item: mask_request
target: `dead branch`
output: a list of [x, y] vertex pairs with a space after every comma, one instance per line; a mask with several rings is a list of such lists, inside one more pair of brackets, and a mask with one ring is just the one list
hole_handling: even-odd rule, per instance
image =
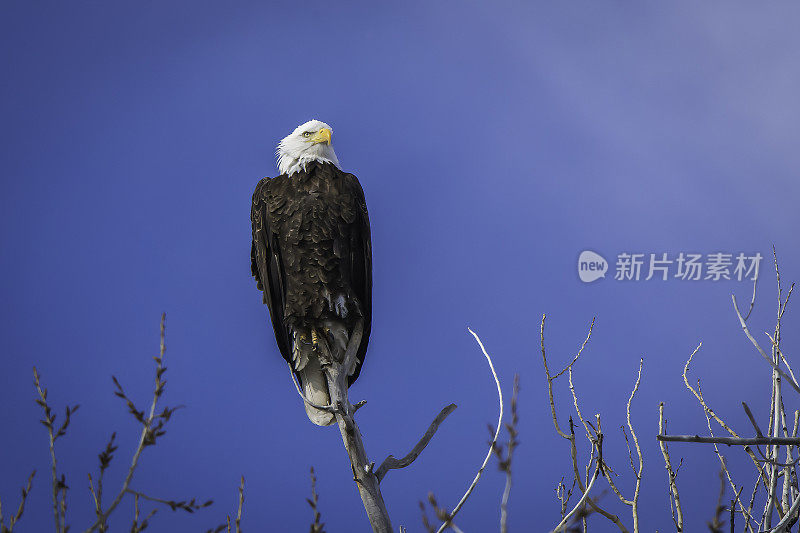
[[[782, 392], [782, 384], [785, 380], [796, 391], [800, 392], [800, 387], [788, 359], [780, 347], [781, 335], [781, 321], [794, 288], [793, 284], [784, 298], [776, 252], [773, 247], [778, 297], [777, 318], [773, 335], [765, 332], [771, 343], [771, 354], [767, 354], [755, 340], [746, 323], [754, 307], [755, 295], [755, 282], [750, 308], [744, 317], [740, 311], [736, 298], [732, 294], [732, 303], [742, 330], [761, 356], [769, 363], [772, 371], [769, 422], [766, 433], [761, 429], [748, 405], [743, 402], [742, 406], [755, 432], [755, 437], [742, 437], [723, 421], [709, 406], [703, 397], [699, 379], [696, 389], [689, 384], [687, 374], [693, 358], [702, 344], [697, 347], [689, 357], [684, 368], [683, 377], [686, 387], [696, 398], [704, 410], [710, 436], [688, 435], [667, 435], [663, 423], [663, 403], [661, 410], [660, 430], [657, 438], [664, 453], [668, 442], [712, 443], [721, 465], [721, 480], [726, 476], [734, 494], [730, 511], [732, 529], [736, 506], [745, 519], [745, 531], [786, 531], [797, 522], [797, 514], [800, 507], [800, 492], [798, 488], [796, 470], [800, 457], [795, 457], [794, 448], [800, 445], [797, 429], [800, 424], [800, 412], [795, 411], [794, 424], [790, 433]], [[734, 482], [718, 444], [743, 447], [750, 457], [759, 473], [747, 508], [740, 498], [744, 487], [738, 487]], [[753, 508], [759, 487], [765, 488], [766, 500], [759, 521], [753, 517]], [[715, 437], [711, 422], [712, 418], [731, 436]], [[673, 488], [674, 475], [666, 452], [665, 459], [670, 477], [670, 490], [673, 500], [677, 492]], [[721, 498], [715, 518], [710, 527], [715, 530], [720, 529]], [[778, 514], [779, 526], [771, 527], [774, 511]], [[785, 459], [779, 455], [780, 446], [785, 446]], [[682, 526], [676, 520], [676, 527], [680, 530]], [[782, 486], [777, 486], [782, 475]], [[765, 446], [765, 452], [761, 450], [760, 446]]]
[[[363, 331], [363, 321], [359, 319], [350, 338], [343, 360], [339, 362], [329, 358], [330, 364], [323, 365], [330, 395], [330, 405], [335, 406], [334, 413], [342, 438], [343, 443], [350, 459], [352, 472], [370, 523], [375, 533], [390, 533], [394, 531], [380, 490], [378, 479], [374, 472], [374, 464], [369, 461], [358, 426], [354, 418], [355, 408], [349, 401], [347, 378], [355, 362], [356, 353]], [[319, 346], [326, 348], [323, 341]]]
[[[734, 513], [735, 505], [738, 502], [741, 512], [746, 521], [745, 524], [747, 530], [751, 532], [753, 531], [750, 523], [752, 518], [748, 511], [744, 509], [743, 503], [739, 500], [739, 496], [744, 487], [737, 489], [727, 465], [727, 461], [720, 451], [718, 446], [715, 442], [714, 449], [716, 454], [720, 462], [720, 477], [724, 473], [735, 495], [732, 505], [731, 513]], [[710, 436], [714, 437], [713, 429], [711, 422], [711, 418], [708, 412], [704, 411]], [[742, 402], [745, 412], [749, 414], [749, 408], [746, 403]], [[756, 428], [757, 433], [762, 436], [753, 418], [751, 421]], [[702, 397], [702, 392], [698, 383], [698, 391]], [[718, 506], [718, 512], [716, 516], [718, 520], [719, 512], [719, 504]], [[721, 503], [722, 494], [720, 494], [720, 501]], [[761, 450], [757, 446], [756, 450]]]
[[[593, 330], [595, 319], [593, 318], [588, 332], [577, 353], [566, 367], [553, 376], [550, 372], [547, 360], [544, 338], [544, 326], [547, 315], [543, 315], [540, 327], [540, 341], [542, 358], [548, 385], [548, 394], [552, 418], [556, 432], [570, 443], [570, 453], [574, 478], [583, 495], [588, 490], [589, 474], [594, 455], [590, 454], [590, 461], [586, 471], [587, 480], [585, 484], [580, 474], [577, 459], [577, 450], [572, 417], [569, 418], [570, 434], [565, 433], [560, 427], [557, 418], [553, 390], [553, 384], [556, 378], [567, 372], [574, 405], [577, 413], [586, 432], [589, 442], [593, 444], [591, 425], [583, 417], [580, 411], [577, 395], [572, 379], [572, 368], [578, 360], [589, 340]], [[586, 498], [586, 502], [593, 512], [597, 512], [616, 525], [622, 533], [627, 533], [627, 529], [617, 516], [603, 509], [590, 498]], [[566, 505], [562, 499], [562, 509]]]
[[792, 523], [793, 518], [795, 521], [797, 517], [798, 510], [800, 510], [800, 495], [798, 495], [793, 502], [791, 506], [783, 517], [774, 529], [770, 530], [770, 533], [784, 533]]
[[588, 500], [588, 495], [600, 473], [603, 464], [601, 451], [602, 441], [602, 435], [599, 435], [597, 447], [593, 447], [593, 453], [596, 448], [598, 452], [595, 464], [595, 470], [582, 496], [573, 508], [561, 521], [553, 530], [553, 533], [558, 533], [564, 530], [569, 523], [572, 516], [581, 509]]
[[796, 445], [800, 444], [800, 437], [763, 437], [741, 438], [719, 437], [704, 437], [697, 435], [657, 435], [658, 440], [664, 442], [682, 442], [719, 444], [749, 446], [752, 445]]
[[758, 437], [763, 437], [763, 434], [752, 413], [749, 407], [746, 402], [741, 402], [744, 410], [755, 430]]
[[452, 520], [464, 505], [476, 486], [492, 454], [492, 450], [499, 436], [503, 417], [503, 403], [502, 390], [491, 357], [487, 352], [480, 338], [475, 332], [468, 328], [468, 331], [473, 335], [488, 363], [497, 388], [499, 403], [499, 413], [497, 425], [497, 429], [486, 456], [474, 479], [461, 499], [441, 525], [436, 533], [440, 533], [448, 527], [453, 527]]
[[564, 485], [564, 476], [556, 487], [556, 495], [559, 500], [561, 505], [560, 514], [562, 518], [565, 516], [568, 503], [570, 499], [576, 483], [576, 479], [574, 477], [570, 489], [566, 489], [566, 485]]
[[[735, 440], [741, 438], [714, 410], [710, 408], [700, 393], [689, 384], [687, 374], [693, 358], [702, 346], [702, 341], [690, 355], [686, 363], [682, 374], [685, 386], [695, 397], [706, 412], [719, 423], [721, 427], [725, 429]], [[750, 448], [750, 443], [743, 443], [745, 451], [750, 457], [757, 470], [761, 471], [761, 467], [754, 452]], [[767, 479], [762, 477], [762, 480]], [[661, 439], [660, 435], [658, 438]]]
[[[659, 439], [660, 448], [665, 461], [665, 465], [668, 475], [671, 508], [674, 501], [674, 508], [673, 521], [678, 532], [683, 532], [683, 515], [676, 481], [677, 475], [677, 471], [673, 469], [667, 446], [665, 442]], [[659, 436], [663, 435], [666, 430], [665, 428], [666, 424], [664, 417], [664, 402], [659, 403]]]
[[[743, 487], [737, 490], [736, 486], [733, 480], [727, 465], [727, 461], [720, 451], [718, 446], [715, 442], [714, 449], [716, 454], [720, 462], [720, 478], [724, 474], [728, 481], [735, 495], [732, 505], [731, 513], [734, 513], [735, 505], [738, 501], [740, 511], [745, 519], [746, 529], [751, 532], [753, 531], [750, 523], [752, 518], [747, 510], [745, 510], [743, 503], [739, 500], [739, 496]], [[714, 437], [713, 429], [711, 422], [711, 418], [708, 412], [704, 411], [710, 436]], [[720, 503], [717, 508], [717, 512], [715, 516], [715, 520], [719, 521], [722, 492], [720, 498]], [[756, 428], [757, 433], [761, 436], [760, 432], [754, 419], [750, 420]], [[749, 413], [749, 408], [746, 403], [742, 402], [746, 413]], [[703, 395], [698, 382], [698, 392]], [[721, 527], [719, 524], [717, 527]], [[758, 446], [756, 449], [759, 450]]]
[[734, 309], [740, 321], [740, 324], [744, 333], [765, 361], [779, 374], [786, 379], [796, 392], [800, 393], [800, 385], [795, 379], [780, 368], [778, 364], [773, 361], [764, 351], [752, 335], [749, 330], [744, 319], [741, 314], [738, 307], [735, 295], [731, 295]]
[[441, 424], [457, 407], [456, 404], [450, 404], [444, 408], [436, 417], [420, 440], [406, 456], [399, 460], [390, 454], [378, 468], [375, 473], [379, 483], [381, 482], [389, 470], [404, 468], [410, 465], [419, 455], [424, 449], [433, 437]]
[[[638, 439], [631, 422], [631, 403], [640, 385], [643, 362], [642, 357], [640, 364], [635, 384], [627, 403], [626, 408], [626, 418], [628, 427], [633, 439], [638, 459], [638, 470], [632, 468], [636, 480], [634, 492], [634, 496], [630, 503], [632, 511], [633, 525], [634, 531], [639, 531], [638, 500], [640, 491], [643, 467], [643, 458]], [[630, 455], [630, 448], [628, 445], [629, 457]]]

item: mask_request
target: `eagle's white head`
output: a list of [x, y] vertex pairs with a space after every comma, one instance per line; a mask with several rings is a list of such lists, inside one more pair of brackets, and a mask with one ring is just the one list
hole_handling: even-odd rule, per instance
[[331, 127], [327, 124], [318, 120], [311, 120], [299, 126], [289, 135], [279, 142], [276, 152], [280, 174], [290, 175], [305, 168], [306, 164], [313, 161], [332, 164], [340, 168], [338, 160], [331, 143], [332, 131]]

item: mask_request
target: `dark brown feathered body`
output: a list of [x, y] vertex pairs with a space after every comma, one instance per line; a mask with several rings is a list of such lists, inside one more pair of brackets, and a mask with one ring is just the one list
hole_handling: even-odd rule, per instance
[[[371, 250], [369, 221], [363, 192], [357, 178], [328, 163], [309, 163], [304, 171], [261, 180], [254, 191], [251, 215], [253, 235], [251, 254], [252, 272], [269, 308], [276, 339], [282, 355], [292, 366], [307, 391], [318, 394], [317, 400], [324, 399], [319, 390], [324, 382], [318, 360], [316, 345], [321, 338], [325, 339], [334, 357], [341, 356], [357, 319], [363, 320], [364, 330], [357, 354], [357, 362], [349, 377], [349, 384], [357, 378], [366, 353], [371, 321]], [[330, 423], [332, 417], [322, 417], [317, 421], [309, 414], [315, 423]]]

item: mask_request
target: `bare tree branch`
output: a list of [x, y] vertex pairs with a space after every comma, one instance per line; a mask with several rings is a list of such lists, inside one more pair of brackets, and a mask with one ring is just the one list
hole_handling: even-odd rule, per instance
[[37, 470], [33, 470], [29, 477], [25, 486], [21, 490], [21, 496], [20, 503], [15, 514], [9, 519], [9, 523], [6, 527], [4, 520], [2, 510], [2, 506], [0, 503], [0, 533], [13, 533], [14, 526], [21, 518], [23, 514], [26, 502], [32, 486], [32, 482]]
[[[324, 524], [320, 522], [321, 515], [318, 509], [318, 495], [316, 491], [316, 477], [312, 466], [310, 470], [311, 484], [311, 489], [312, 497], [306, 500], [312, 509], [314, 520], [310, 528], [310, 533], [324, 533]], [[237, 519], [237, 533], [239, 530]]]
[[797, 518], [797, 514], [800, 509], [800, 495], [798, 495], [793, 502], [789, 509], [774, 529], [770, 530], [770, 533], [784, 533], [788, 528], [792, 522], [792, 520]]
[[599, 459], [596, 463], [595, 470], [582, 496], [573, 508], [561, 521], [554, 529], [552, 533], [558, 533], [565, 530], [566, 525], [568, 525], [571, 518], [578, 510], [582, 508], [588, 497], [588, 495], [600, 473], [601, 462]]
[[[147, 418], [142, 420], [142, 428], [137, 446], [132, 457], [131, 464], [121, 487], [113, 501], [92, 526], [83, 533], [90, 533], [99, 528], [101, 524], [105, 524], [109, 516], [119, 504], [127, 492], [139, 459], [144, 448], [158, 436], [153, 432], [153, 426], [156, 416], [155, 411], [158, 401], [164, 390], [165, 382], [161, 379], [164, 372], [163, 359], [165, 352], [165, 314], [162, 314], [160, 328], [160, 343], [159, 356], [154, 357], [157, 366], [154, 393]], [[124, 396], [115, 377], [114, 379], [119, 389], [117, 395], [128, 401], [129, 410], [135, 411], [130, 401]], [[140, 417], [134, 412], [134, 416]]]
[[673, 518], [676, 528], [679, 533], [683, 531], [683, 516], [676, 480], [677, 476], [677, 472], [673, 469], [667, 445], [660, 437], [665, 433], [666, 429], [665, 427], [666, 423], [664, 417], [664, 402], [659, 403], [659, 443], [665, 462], [666, 469], [668, 474], [669, 488], [671, 495], [671, 508], [674, 501], [675, 516]]
[[[358, 320], [351, 336], [342, 362], [332, 360], [323, 366], [328, 386], [331, 405], [335, 406], [334, 414], [340, 431], [343, 443], [349, 457], [354, 479], [374, 533], [390, 533], [394, 531], [381, 493], [378, 480], [374, 472], [374, 463], [369, 461], [360, 431], [354, 417], [355, 407], [349, 402], [347, 379], [354, 364], [358, 346], [363, 332], [363, 320]], [[326, 342], [321, 342], [319, 346], [327, 350]]]
[[755, 430], [758, 437], [762, 437], [764, 436], [751, 411], [749, 407], [746, 402], [741, 402], [744, 410]]
[[[750, 524], [752, 518], [739, 499], [739, 495], [742, 489], [737, 489], [727, 466], [727, 461], [720, 451], [718, 446], [715, 442], [714, 449], [716, 454], [720, 462], [720, 476], [725, 475], [735, 495], [732, 505], [732, 512], [733, 514], [735, 502], [739, 502], [740, 511], [745, 519], [746, 529], [752, 532], [752, 528]], [[713, 429], [711, 422], [711, 418], [708, 411], [704, 411], [710, 436], [714, 437]], [[745, 412], [751, 415], [749, 408], [746, 403], [742, 402]], [[757, 433], [761, 436], [760, 432], [754, 419], [750, 420], [756, 428]], [[715, 514], [715, 520], [719, 519], [720, 513], [719, 509], [720, 503]], [[698, 392], [703, 395], [698, 383]], [[722, 494], [720, 494], [720, 501], [721, 503]]]
[[494, 379], [497, 389], [499, 401], [499, 413], [497, 425], [497, 429], [486, 456], [474, 479], [461, 499], [449, 514], [449, 518], [442, 523], [436, 533], [440, 533], [452, 525], [452, 520], [457, 514], [463, 506], [475, 488], [492, 454], [492, 449], [498, 438], [501, 427], [504, 412], [502, 392], [499, 380], [495, 371], [491, 357], [487, 352], [480, 338], [475, 332], [468, 328], [468, 331], [473, 335], [488, 363]]
[[49, 448], [51, 459], [51, 488], [53, 513], [56, 533], [63, 533], [65, 528], [62, 517], [66, 509], [66, 504], [61, 501], [59, 495], [63, 493], [65, 498], [66, 483], [64, 477], [58, 479], [57, 468], [57, 460], [55, 450], [55, 443], [59, 437], [64, 435], [69, 424], [71, 414], [78, 408], [77, 404], [72, 410], [67, 405], [65, 420], [60, 428], [54, 431], [56, 416], [47, 402], [48, 390], [40, 387], [40, 376], [35, 365], [33, 369], [35, 387], [39, 396], [35, 403], [41, 406], [44, 412], [44, 417], [40, 422], [48, 429]]
[[791, 376], [782, 370], [763, 350], [750, 332], [739, 310], [736, 300], [735, 295], [731, 295], [734, 308], [739, 319], [743, 331], [748, 338], [767, 363], [777, 372], [787, 380], [792, 387], [800, 394], [800, 384]]
[[[241, 533], [241, 529], [240, 524], [242, 516], [242, 512], [244, 501], [244, 487], [245, 479], [242, 475], [240, 479], [240, 484], [238, 488], [238, 506], [237, 513], [234, 524], [235, 529], [233, 531], [236, 533]], [[227, 533], [232, 533], [231, 524], [231, 518], [228, 514], [226, 524], [217, 528], [216, 533], [222, 530], [223, 527], [227, 526], [226, 529]], [[315, 487], [314, 487], [316, 479], [313, 474], [313, 467], [311, 468], [312, 476], [312, 494], [315, 494]]]
[[[587, 335], [577, 353], [566, 367], [554, 376], [551, 376], [547, 360], [544, 338], [544, 327], [547, 315], [543, 315], [540, 326], [540, 344], [543, 363], [548, 385], [548, 394], [552, 418], [556, 432], [570, 443], [570, 452], [575, 480], [582, 493], [586, 492], [587, 486], [582, 479], [578, 468], [576, 444], [572, 417], [569, 418], [570, 428], [569, 435], [562, 431], [558, 423], [553, 392], [553, 381], [565, 372], [569, 372], [570, 387], [577, 413], [580, 418], [590, 442], [593, 442], [590, 431], [589, 426], [583, 418], [578, 408], [577, 397], [571, 378], [573, 366], [577, 361], [591, 336], [595, 319], [593, 318]], [[627, 533], [627, 529], [617, 516], [605, 511], [590, 498], [586, 500], [593, 511], [599, 513], [617, 526], [622, 533]], [[589, 477], [591, 458], [590, 463], [587, 467], [586, 476]], [[562, 508], [564, 504], [562, 500]]]
[[719, 444], [748, 446], [751, 445], [796, 445], [800, 444], [800, 437], [764, 437], [742, 438], [720, 437], [702, 437], [698, 435], [657, 435], [658, 440], [664, 442], [716, 443]]
[[390, 469], [398, 469], [407, 467], [415, 460], [424, 449], [433, 437], [441, 424], [457, 407], [456, 404], [450, 404], [441, 410], [418, 443], [414, 447], [406, 456], [399, 460], [390, 454], [376, 470], [375, 474], [379, 482], [381, 482]]
[[501, 446], [495, 446], [493, 450], [498, 458], [500, 470], [505, 473], [506, 477], [505, 485], [501, 500], [500, 533], [507, 533], [508, 509], [508, 503], [512, 486], [512, 464], [514, 451], [518, 444], [517, 440], [518, 410], [517, 411], [519, 388], [519, 375], [515, 374], [514, 378], [511, 402], [511, 408], [512, 418], [511, 422], [504, 424], [509, 435], [509, 439], [506, 448], [506, 455], [504, 459], [503, 456]]
[[[686, 387], [695, 397], [707, 413], [712, 417], [735, 439], [741, 438], [729, 425], [722, 420], [713, 409], [710, 408], [700, 393], [689, 384], [687, 374], [693, 358], [702, 346], [702, 341], [690, 355], [684, 367], [683, 374], [683, 379]], [[750, 449], [749, 444], [744, 444], [744, 449], [751, 458], [757, 470], [761, 470], [761, 465], [759, 464], [754, 452]], [[762, 480], [767, 479], [762, 477]]]
[[[638, 500], [640, 491], [643, 466], [643, 458], [638, 439], [631, 422], [631, 403], [640, 385], [643, 362], [642, 357], [640, 364], [635, 384], [627, 403], [626, 410], [626, 414], [627, 424], [632, 436], [637, 454], [638, 458], [638, 470], [633, 469], [636, 480], [633, 499], [631, 501], [630, 505], [632, 509], [633, 527], [635, 532], [639, 531]], [[630, 446], [628, 449], [630, 454]]]

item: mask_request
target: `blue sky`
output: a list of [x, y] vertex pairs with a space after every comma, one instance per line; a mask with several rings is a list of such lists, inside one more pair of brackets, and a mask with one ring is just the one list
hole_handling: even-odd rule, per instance
[[[746, 400], [762, 420], [768, 408], [769, 373], [740, 332], [729, 294], [749, 299], [750, 284], [731, 281], [579, 281], [575, 263], [581, 250], [595, 250], [612, 262], [619, 253], [760, 253], [768, 258], [776, 245], [785, 281], [798, 278], [800, 58], [796, 5], [686, 2], [657, 4], [508, 2], [306, 3], [117, 3], [4, 2], [0, 8], [0, 176], [0, 294], [3, 300], [0, 328], [0, 423], [8, 436], [0, 450], [0, 498], [10, 508], [31, 468], [39, 470], [21, 531], [50, 527], [47, 442], [30, 379], [36, 363], [55, 405], [82, 404], [57, 452], [70, 485], [68, 514], [74, 531], [86, 527], [93, 515], [85, 479], [112, 430], [121, 442], [107, 487], [120, 480], [133, 447], [137, 427], [112, 392], [112, 373], [142, 406], [149, 399], [160, 312], [167, 312], [167, 404], [181, 404], [162, 443], [146, 452], [132, 485], [160, 497], [214, 499], [216, 505], [190, 517], [159, 510], [151, 527], [156, 531], [195, 530], [216, 525], [235, 510], [238, 477], [247, 477], [244, 527], [294, 532], [308, 527], [309, 466], [317, 470], [320, 509], [330, 532], [368, 529], [337, 430], [309, 424], [274, 342], [268, 316], [249, 273], [250, 195], [260, 177], [275, 175], [274, 146], [298, 124], [316, 117], [334, 126], [333, 142], [344, 169], [360, 177], [370, 210], [374, 255], [374, 323], [367, 360], [350, 396], [370, 401], [358, 414], [368, 453], [376, 461], [408, 451], [443, 405], [459, 405], [413, 468], [391, 472], [381, 486], [394, 523], [421, 532], [417, 502], [431, 490], [449, 507], [458, 501], [486, 452], [486, 423], [497, 418], [494, 385], [467, 325], [483, 337], [508, 395], [515, 372], [521, 374], [520, 437], [510, 511], [511, 528], [546, 531], [559, 521], [554, 486], [569, 470], [569, 451], [553, 430], [538, 345], [539, 320], [548, 313], [547, 342], [553, 367], [573, 356], [595, 315], [595, 332], [574, 377], [585, 409], [604, 416], [607, 455], [629, 493], [633, 488], [620, 427], [640, 356], [645, 358], [641, 389], [631, 412], [645, 455], [641, 510], [644, 531], [670, 527], [665, 473], [656, 441], [658, 402], [665, 401], [671, 432], [705, 433], [705, 419], [679, 377], [688, 354], [703, 340], [693, 371], [714, 407], [744, 434], [750, 430], [739, 404]], [[718, 462], [709, 448], [676, 447], [687, 523], [703, 528], [716, 503]], [[491, 467], [460, 517], [466, 531], [496, 530], [503, 477]], [[751, 325], [759, 337], [772, 327], [775, 311], [774, 278], [766, 261]], [[789, 307], [784, 338], [786, 354], [797, 353], [796, 312]], [[756, 478], [740, 454], [729, 454], [740, 485]], [[568, 416], [569, 390], [557, 388], [561, 422]], [[113, 527], [128, 526], [132, 504], [124, 502]], [[610, 491], [602, 501], [626, 517]]]

